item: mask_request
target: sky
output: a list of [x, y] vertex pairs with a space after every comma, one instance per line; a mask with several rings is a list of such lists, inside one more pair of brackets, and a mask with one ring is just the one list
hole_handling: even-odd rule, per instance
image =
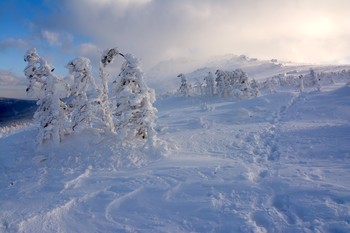
[[181, 57], [187, 57], [196, 59], [229, 54], [245, 55], [262, 59], [275, 59], [299, 62], [324, 63], [331, 64], [350, 63], [350, 22], [349, 17], [350, 1], [345, 0], [201, 0], [57, 0], [0, 0], [0, 86], [23, 82], [23, 70], [26, 64], [23, 60], [24, 52], [33, 47], [55, 67], [59, 75], [67, 75], [68, 70], [63, 67], [75, 57], [82, 56], [90, 58], [93, 66], [98, 66], [98, 58], [105, 48], [118, 47], [122, 53], [132, 53], [141, 60], [145, 70], [164, 60]]

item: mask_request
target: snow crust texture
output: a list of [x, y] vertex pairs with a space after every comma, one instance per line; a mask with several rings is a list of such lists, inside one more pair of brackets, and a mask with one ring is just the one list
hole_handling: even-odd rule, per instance
[[0, 141], [0, 232], [199, 232], [350, 232], [350, 87], [339, 83], [317, 91], [305, 91], [301, 93], [292, 90], [264, 93], [253, 99], [236, 101], [214, 97], [196, 97], [190, 98], [171, 96], [160, 98], [155, 102], [158, 117], [156, 129], [158, 137], [169, 145], [161, 151], [155, 148], [123, 146], [116, 143], [114, 136], [101, 133], [95, 129], [83, 130], [64, 139], [61, 144], [36, 149], [35, 142], [36, 128], [31, 126], [17, 128], [16, 132], [4, 134]]

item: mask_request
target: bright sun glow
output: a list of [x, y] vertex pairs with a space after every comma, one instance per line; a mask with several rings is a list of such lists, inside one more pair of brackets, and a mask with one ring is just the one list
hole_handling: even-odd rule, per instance
[[332, 34], [335, 30], [335, 26], [332, 21], [328, 18], [324, 17], [320, 17], [318, 18], [313, 18], [312, 20], [304, 22], [302, 28], [305, 35], [311, 37], [327, 37], [327, 36]]

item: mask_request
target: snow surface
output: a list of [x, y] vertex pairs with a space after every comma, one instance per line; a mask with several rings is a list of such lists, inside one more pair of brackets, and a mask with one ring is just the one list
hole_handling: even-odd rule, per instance
[[175, 97], [160, 98], [156, 103], [158, 111], [158, 137], [168, 143], [167, 153], [154, 150], [121, 147], [112, 135], [104, 135], [94, 130], [88, 130], [68, 137], [57, 147], [46, 146], [36, 150], [35, 142], [37, 127], [28, 126], [12, 134], [5, 134], [0, 140], [0, 232], [300, 232], [350, 232], [350, 87], [343, 84], [337, 84], [321, 92], [298, 93], [289, 91], [266, 94], [251, 100], [234, 101], [227, 99], [196, 97], [191, 98]]
[[[0, 128], [0, 220], [0, 232], [189, 232], [350, 232], [350, 86], [337, 80], [335, 84], [322, 87], [321, 92], [306, 88], [304, 93], [296, 92], [295, 88], [283, 88], [274, 93], [264, 93], [255, 99], [235, 101], [231, 98], [203, 97], [179, 97], [172, 94], [158, 96], [154, 106], [158, 109], [156, 127], [158, 138], [167, 144], [159, 149], [120, 144], [115, 135], [92, 129], [82, 131], [65, 137], [60, 145], [37, 148], [35, 141], [38, 131], [36, 126], [29, 123]], [[283, 64], [275, 61], [263, 62], [241, 56], [226, 60], [213, 60], [204, 67], [189, 74], [190, 78], [202, 77], [218, 66], [224, 69], [243, 68], [252, 76], [260, 80], [279, 74], [309, 72], [310, 66]], [[160, 68], [158, 74], [150, 83], [178, 89], [179, 81], [174, 75], [174, 83], [168, 82], [173, 77], [164, 75], [171, 65]], [[330, 66], [315, 68], [316, 72], [328, 71]], [[336, 72], [345, 67], [331, 67]], [[180, 68], [188, 63], [182, 59]], [[167, 84], [159, 84], [160, 79]]]

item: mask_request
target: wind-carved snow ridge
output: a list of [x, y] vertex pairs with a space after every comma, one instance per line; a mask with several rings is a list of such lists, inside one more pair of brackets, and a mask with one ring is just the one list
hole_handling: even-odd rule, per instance
[[119, 223], [113, 219], [113, 215], [111, 214], [111, 210], [116, 209], [125, 201], [132, 198], [140, 193], [143, 189], [143, 187], [141, 187], [128, 193], [120, 197], [115, 198], [115, 199], [108, 204], [105, 209], [105, 216], [107, 220], [115, 223]]
[[64, 187], [65, 189], [74, 188], [78, 186], [79, 184], [80, 186], [80, 181], [85, 178], [89, 177], [92, 169], [92, 166], [90, 165], [83, 174], [79, 175], [78, 177], [65, 183]]
[[72, 199], [61, 205], [43, 214], [37, 215], [34, 216], [24, 221], [19, 224], [19, 232], [24, 232], [22, 233], [29, 232], [60, 232], [64, 231], [65, 227], [66, 227], [64, 221], [65, 218], [68, 214], [71, 208], [73, 208], [76, 203], [76, 199]]
[[31, 122], [26, 123], [26, 122], [18, 124], [0, 127], [0, 138], [4, 138], [16, 133], [18, 133], [25, 130], [29, 130], [31, 128], [32, 124]]

